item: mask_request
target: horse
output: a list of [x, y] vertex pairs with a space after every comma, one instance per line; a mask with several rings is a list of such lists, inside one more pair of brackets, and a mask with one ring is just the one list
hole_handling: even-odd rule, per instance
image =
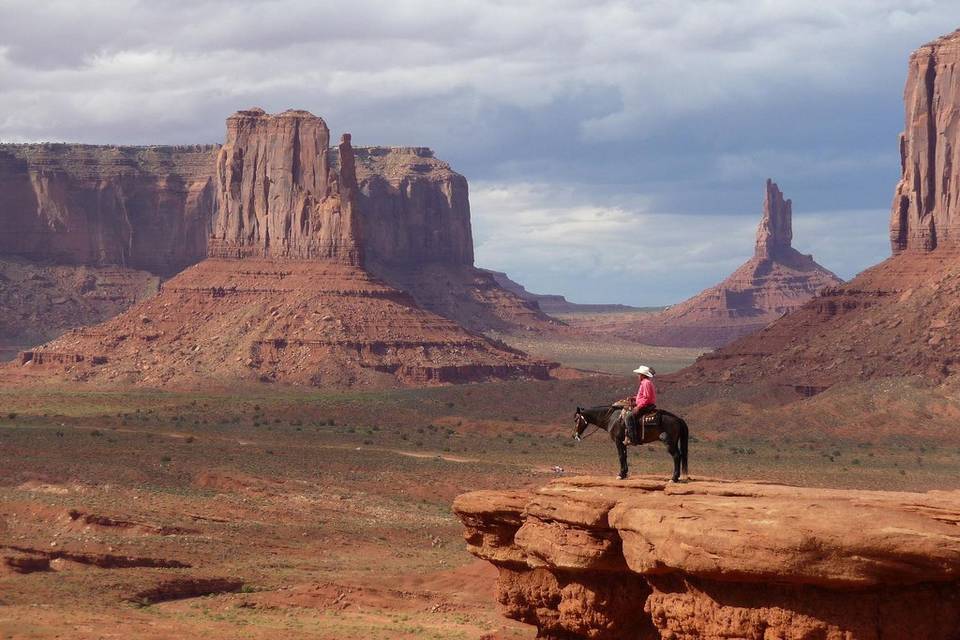
[[[661, 410], [660, 428], [646, 427], [643, 441], [637, 444], [645, 444], [659, 440], [664, 442], [674, 462], [674, 471], [671, 482], [681, 481], [681, 471], [684, 480], [688, 479], [688, 452], [689, 432], [688, 427], [683, 419], [671, 413]], [[620, 468], [618, 479], [626, 479], [628, 475], [627, 450], [623, 441], [626, 427], [621, 415], [621, 407], [601, 406], [590, 408], [582, 408], [578, 406], [576, 412], [576, 423], [574, 437], [579, 443], [583, 438], [583, 434], [589, 425], [593, 425], [608, 432], [616, 446], [619, 458]]]

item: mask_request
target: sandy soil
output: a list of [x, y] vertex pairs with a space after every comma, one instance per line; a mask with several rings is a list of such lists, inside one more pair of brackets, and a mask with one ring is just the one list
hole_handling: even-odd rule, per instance
[[[571, 440], [573, 407], [608, 402], [632, 391], [631, 378], [603, 377], [369, 392], [310, 392], [268, 385], [189, 393], [138, 389], [106, 391], [75, 387], [0, 390], [0, 638], [156, 638], [205, 636], [209, 638], [533, 638], [533, 629], [501, 618], [492, 593], [492, 575], [468, 556], [449, 504], [458, 493], [473, 489], [540, 486], [559, 474], [615, 473], [616, 453], [602, 432], [577, 445]], [[698, 476], [775, 480], [819, 486], [906, 489], [960, 487], [960, 436], [953, 427], [960, 412], [956, 390], [903, 381], [851, 387], [787, 405], [758, 402], [758, 389], [662, 390], [662, 405], [686, 416], [692, 427], [691, 473]], [[670, 473], [670, 459], [658, 444], [631, 451], [631, 467], [637, 473]]]

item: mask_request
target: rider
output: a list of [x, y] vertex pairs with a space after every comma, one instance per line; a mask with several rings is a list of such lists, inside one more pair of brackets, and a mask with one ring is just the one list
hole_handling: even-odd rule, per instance
[[625, 442], [640, 443], [637, 434], [637, 429], [640, 416], [656, 409], [656, 391], [652, 382], [655, 372], [652, 368], [645, 365], [641, 365], [632, 372], [638, 374], [639, 386], [635, 399], [634, 407], [627, 415], [626, 422], [627, 430]]

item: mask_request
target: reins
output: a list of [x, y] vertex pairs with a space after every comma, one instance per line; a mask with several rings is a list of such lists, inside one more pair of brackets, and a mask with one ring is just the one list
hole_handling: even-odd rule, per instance
[[597, 425], [592, 425], [590, 426], [594, 426], [594, 430], [589, 433], [579, 436], [579, 440], [582, 441], [586, 439], [588, 437], [594, 434], [599, 430], [603, 430], [601, 426]]

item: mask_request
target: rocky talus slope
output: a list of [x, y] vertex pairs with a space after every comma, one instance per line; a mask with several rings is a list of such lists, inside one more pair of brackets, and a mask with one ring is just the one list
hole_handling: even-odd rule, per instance
[[837, 285], [842, 282], [837, 276], [814, 261], [811, 255], [802, 254], [792, 247], [792, 202], [784, 198], [776, 184], [767, 180], [762, 216], [757, 232], [754, 256], [719, 284], [661, 312], [632, 323], [601, 328], [625, 338], [652, 345], [692, 347], [717, 347], [757, 331], [786, 314], [799, 308], [823, 288]]
[[211, 258], [189, 268], [164, 284], [159, 295], [96, 327], [77, 329], [44, 346], [21, 353], [13, 367], [15, 375], [45, 379], [179, 387], [240, 382], [279, 382], [292, 385], [380, 387], [478, 381], [497, 379], [549, 377], [549, 365], [466, 330], [451, 321], [419, 308], [410, 296], [379, 281], [360, 268], [333, 261], [255, 259], [233, 260]]
[[843, 285], [825, 289], [805, 306], [766, 328], [705, 356], [673, 379], [685, 386], [710, 381], [790, 385], [813, 392], [853, 379], [868, 379], [895, 376], [920, 376], [935, 384], [960, 370], [960, 339], [952, 329], [960, 319], [960, 248], [955, 231], [957, 174], [960, 167], [953, 159], [957, 142], [956, 114], [960, 108], [960, 80], [953, 71], [960, 62], [960, 31], [921, 47], [910, 58], [905, 94], [906, 124], [901, 140], [902, 177], [896, 189], [892, 210], [890, 230], [894, 255]]
[[156, 294], [159, 288], [160, 279], [146, 272], [118, 267], [97, 267], [62, 265], [39, 265], [26, 260], [0, 257], [0, 361], [8, 360], [23, 348], [53, 339], [71, 328], [95, 324], [113, 317], [141, 300]]
[[703, 481], [671, 486], [650, 478], [620, 482], [591, 477], [560, 479], [536, 491], [482, 491], [460, 495], [453, 508], [465, 526], [468, 551], [498, 567], [497, 596], [506, 616], [537, 626], [540, 638], [611, 640], [669, 638], [676, 640], [815, 638], [831, 640], [879, 640], [883, 638], [955, 639], [960, 622], [960, 492], [903, 493], [816, 489], [745, 482]]

